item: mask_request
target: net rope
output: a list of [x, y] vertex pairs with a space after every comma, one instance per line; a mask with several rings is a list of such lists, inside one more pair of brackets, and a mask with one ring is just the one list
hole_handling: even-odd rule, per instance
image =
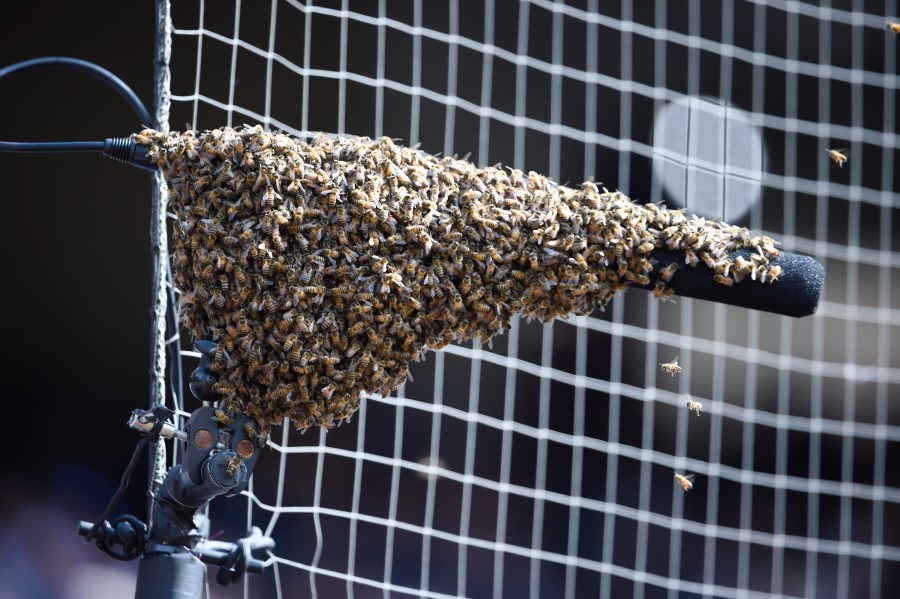
[[[645, 202], [674, 196], [653, 167], [685, 158], [707, 174], [728, 165], [724, 186], [755, 180], [761, 190], [739, 223], [780, 239], [787, 251], [811, 254], [828, 267], [828, 283], [817, 315], [798, 320], [686, 299], [661, 304], [635, 290], [614, 299], [606, 311], [544, 325], [518, 320], [491, 344], [451, 345], [414, 366], [412, 380], [389, 397], [368, 396], [351, 422], [331, 431], [278, 429], [243, 497], [213, 502], [212, 527], [237, 538], [254, 524], [276, 540], [266, 575], [245, 579], [244, 596], [456, 597], [460, 596], [811, 597], [887, 596], [900, 582], [900, 535], [887, 524], [900, 518], [900, 476], [889, 465], [900, 457], [900, 411], [891, 401], [900, 386], [900, 300], [893, 300], [900, 258], [892, 227], [899, 215], [898, 39], [885, 30], [886, 21], [899, 18], [897, 1], [798, 1], [654, 2], [650, 11], [589, 0], [488, 0], [474, 8], [455, 0], [435, 6], [420, 0], [351, 4], [346, 0], [198, 2], [172, 6], [170, 82], [168, 123], [202, 129], [250, 123], [303, 136], [318, 132], [395, 137], [431, 153], [471, 153], [471, 161], [540, 171], [563, 183], [592, 177]], [[708, 102], [742, 113], [767, 150], [761, 173], [728, 160], [742, 146], [725, 143], [718, 162], [703, 153], [688, 123], [684, 151], [659, 146], [669, 126], [654, 118], [684, 99]], [[695, 488], [687, 494], [672, 481], [672, 471], [696, 473]], [[658, 369], [677, 354], [684, 371], [674, 379]], [[827, 159], [826, 149], [848, 147], [843, 169]], [[699, 419], [684, 407], [688, 395], [704, 404]]]

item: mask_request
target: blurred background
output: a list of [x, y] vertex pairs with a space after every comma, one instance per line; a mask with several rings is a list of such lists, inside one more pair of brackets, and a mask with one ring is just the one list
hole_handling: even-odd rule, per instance
[[[520, 321], [489, 348], [470, 343], [427, 356], [395, 398], [371, 397], [353, 422], [329, 433], [274, 435], [281, 448], [258, 462], [251, 498], [219, 499], [212, 508], [214, 534], [235, 540], [251, 523], [274, 528], [280, 567], [251, 582], [251, 596], [292, 596], [381, 596], [384, 585], [466, 596], [748, 596], [883, 597], [900, 582], [900, 535], [889, 524], [900, 519], [900, 335], [898, 253], [897, 45], [884, 24], [900, 18], [896, 2], [767, 3], [659, 0], [634, 11], [628, 2], [344, 2], [182, 2], [173, 8], [171, 129], [260, 123], [275, 130], [392, 136], [429, 152], [465, 155], [480, 165], [503, 163], [574, 184], [590, 177], [641, 202], [656, 201], [772, 234], [786, 250], [815, 256], [829, 271], [820, 313], [798, 320], [683, 299], [662, 304], [635, 290], [615, 298], [606, 311], [545, 326]], [[93, 520], [105, 506], [139, 437], [124, 425], [130, 410], [149, 404], [150, 317], [150, 177], [98, 155], [0, 155], [7, 213], [7, 343], [1, 384], [14, 453], [0, 470], [0, 598], [119, 597], [132, 594], [136, 564], [114, 562], [73, 534], [78, 520]], [[152, 108], [155, 10], [153, 3], [99, 2], [76, 6], [60, 3], [8, 6], [0, 46], [0, 65], [45, 55], [67, 55], [95, 62], [119, 75]], [[114, 92], [84, 75], [46, 69], [1, 81], [2, 140], [91, 140], [128, 135], [142, 125]], [[144, 517], [146, 469], [143, 460], [118, 511]], [[672, 482], [672, 470], [697, 472], [697, 487], [687, 496]], [[661, 375], [657, 365], [678, 355], [685, 370], [677, 379]], [[696, 419], [683, 407], [686, 395], [702, 401], [707, 412]], [[828, 148], [849, 148], [843, 169], [828, 160]], [[242, 596], [242, 587], [212, 590], [215, 597]], [[277, 486], [283, 460], [288, 489]]]
[[[74, 534], [78, 520], [93, 521], [108, 503], [138, 438], [124, 426], [131, 409], [149, 404], [150, 317], [150, 255], [149, 248], [150, 176], [95, 155], [0, 155], [0, 176], [9, 183], [2, 195], [11, 212], [5, 215], [7, 281], [2, 301], [7, 328], [1, 376], [6, 438], [15, 451], [4, 457], [0, 486], [0, 598], [126, 597], [133, 595], [136, 562], [116, 563]], [[97, 63], [120, 76], [149, 107], [153, 102], [154, 3], [100, 2], [82, 6], [51, 2], [5, 7], [0, 45], [0, 65], [48, 55], [72, 56]], [[1, 82], [2, 140], [94, 140], [127, 135], [141, 126], [137, 117], [117, 94], [95, 79], [59, 69], [24, 73]], [[146, 460], [142, 460], [122, 507], [143, 518], [146, 501]]]

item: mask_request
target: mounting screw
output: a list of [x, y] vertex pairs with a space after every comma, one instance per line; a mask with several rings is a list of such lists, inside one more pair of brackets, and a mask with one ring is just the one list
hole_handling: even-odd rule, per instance
[[204, 429], [199, 429], [194, 435], [194, 443], [197, 447], [201, 449], [205, 449], [209, 448], [212, 444], [213, 440], [212, 434], [208, 430]]

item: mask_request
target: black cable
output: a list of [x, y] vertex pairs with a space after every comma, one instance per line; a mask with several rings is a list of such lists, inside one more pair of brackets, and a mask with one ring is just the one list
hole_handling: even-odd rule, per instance
[[144, 448], [154, 439], [149, 434], [140, 439], [133, 453], [129, 463], [122, 475], [119, 486], [111, 498], [107, 506], [95, 522], [91, 530], [85, 537], [86, 543], [93, 539], [97, 531], [110, 516], [126, 491], [132, 474], [136, 467]]
[[165, 405], [159, 405], [151, 410], [156, 419], [155, 425], [147, 435], [140, 439], [131, 457], [130, 461], [122, 475], [119, 486], [111, 498], [107, 506], [95, 522], [91, 530], [85, 537], [86, 543], [94, 538], [96, 532], [111, 515], [127, 489], [132, 474], [144, 449], [149, 443], [158, 441], [163, 424], [175, 413]]
[[[156, 165], [149, 162], [145, 150], [141, 148], [130, 138], [108, 138], [103, 141], [33, 142], [18, 142], [0, 141], [0, 152], [36, 153], [83, 152], [99, 152], [118, 161], [149, 170], [156, 170]], [[150, 114], [132, 89], [113, 73], [93, 63], [78, 59], [67, 57], [50, 56], [23, 61], [0, 69], [0, 81], [13, 74], [31, 70], [47, 68], [61, 68], [86, 73], [104, 82], [120, 94], [136, 113], [142, 124], [149, 125], [152, 121]]]
[[0, 151], [8, 152], [29, 153], [79, 152], [92, 152], [103, 151], [105, 145], [104, 141], [41, 142], [14, 142], [0, 141]]
[[[137, 114], [142, 124], [149, 125], [153, 122], [151, 116], [134, 91], [117, 76], [108, 70], [93, 63], [79, 59], [69, 57], [51, 56], [26, 60], [0, 69], [0, 80], [15, 73], [36, 69], [60, 67], [85, 73], [99, 79], [109, 85], [123, 97]], [[96, 142], [62, 142], [58, 145], [85, 143], [98, 143]], [[47, 151], [82, 151], [74, 150], [56, 149]], [[0, 142], [0, 151], [3, 145], [11, 142]], [[30, 151], [28, 150], [2, 150], [6, 151]]]

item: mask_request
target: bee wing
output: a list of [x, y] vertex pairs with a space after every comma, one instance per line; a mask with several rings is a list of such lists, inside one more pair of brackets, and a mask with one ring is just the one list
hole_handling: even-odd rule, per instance
[[676, 355], [670, 362], [671, 363], [676, 365], [680, 356], [681, 355]]
[[695, 478], [695, 474], [687, 474], [683, 477], [689, 481], [693, 482], [694, 478]]

